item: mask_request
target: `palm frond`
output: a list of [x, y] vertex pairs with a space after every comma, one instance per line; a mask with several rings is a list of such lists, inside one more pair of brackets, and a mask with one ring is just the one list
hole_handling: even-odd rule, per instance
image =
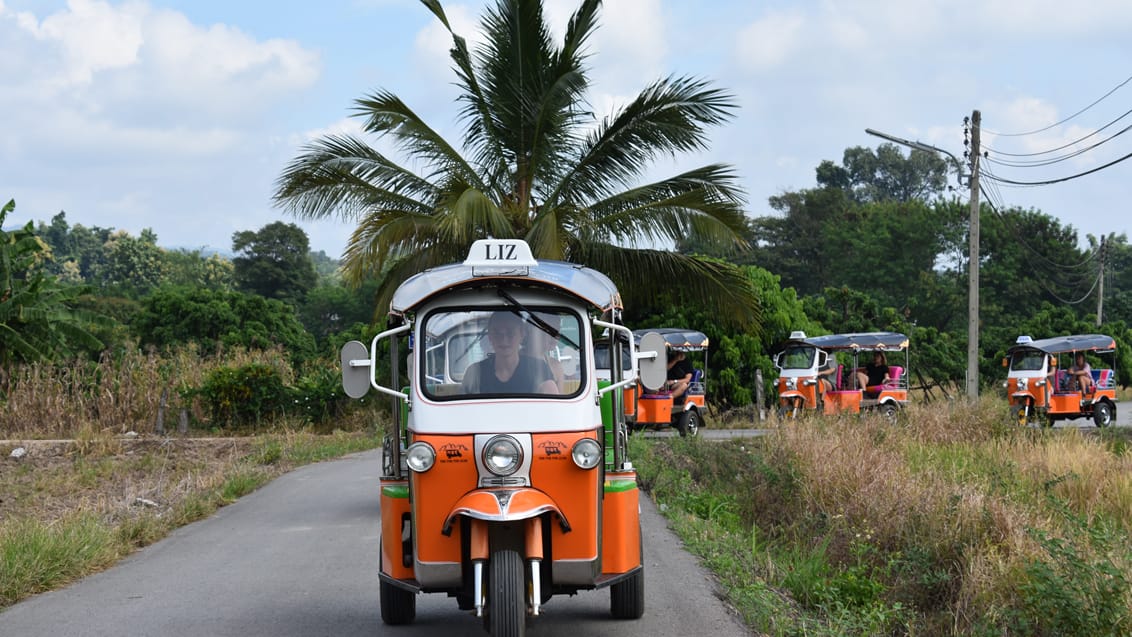
[[397, 96], [387, 91], [379, 91], [356, 101], [355, 114], [364, 118], [364, 129], [378, 136], [391, 135], [400, 148], [410, 155], [424, 160], [430, 167], [426, 178], [431, 179], [438, 175], [454, 175], [480, 188], [484, 187], [475, 171], [452, 145], [425, 123]]
[[616, 243], [639, 244], [642, 240], [650, 243], [678, 241], [691, 237], [716, 245], [730, 244], [734, 247], [746, 247], [742, 235], [746, 225], [742, 191], [735, 185], [736, 177], [729, 166], [713, 164], [688, 171], [667, 179], [631, 189], [594, 203], [589, 207], [591, 226], [595, 233], [609, 237]]
[[277, 181], [273, 201], [300, 219], [319, 219], [336, 216], [345, 221], [352, 221], [373, 208], [387, 206], [424, 212], [432, 209], [426, 202], [436, 198], [438, 191], [433, 184], [393, 162], [360, 140], [349, 136], [327, 136], [306, 146], [301, 154], [287, 166]]
[[[630, 249], [601, 242], [594, 241], [572, 246], [572, 261], [580, 261], [608, 275], [617, 285], [627, 306], [647, 305], [660, 287], [669, 290], [684, 302], [705, 308], [729, 325], [756, 328], [761, 324], [761, 310], [753, 283], [742, 268], [723, 261], [679, 254], [674, 252], [644, 249]], [[648, 273], [647, 277], [642, 277], [641, 273]]]
[[706, 126], [722, 124], [731, 117], [736, 106], [730, 95], [712, 87], [705, 81], [681, 77], [661, 80], [642, 91], [634, 101], [604, 121], [582, 144], [575, 167], [563, 180], [552, 198], [592, 200], [604, 198], [624, 187], [633, 185], [649, 165], [660, 156], [705, 149], [707, 144]]

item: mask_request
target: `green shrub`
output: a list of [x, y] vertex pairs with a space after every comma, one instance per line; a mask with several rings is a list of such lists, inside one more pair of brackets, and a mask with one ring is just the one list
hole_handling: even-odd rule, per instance
[[309, 372], [298, 379], [294, 388], [293, 411], [303, 417], [306, 422], [315, 425], [327, 423], [342, 416], [353, 401], [345, 395], [341, 381], [341, 372], [333, 367], [322, 367]]
[[1103, 520], [1095, 519], [1090, 522], [1059, 506], [1076, 538], [1087, 538], [1083, 545], [1091, 550], [1082, 550], [1081, 543], [1075, 543], [1032, 528], [1029, 533], [1044, 549], [1050, 560], [1031, 561], [1025, 569], [1029, 579], [1020, 586], [1025, 610], [1017, 620], [1018, 628], [1029, 634], [1056, 635], [1127, 635], [1132, 628], [1132, 616], [1128, 604], [1132, 584], [1113, 560], [1126, 561], [1130, 558], [1126, 534], [1111, 529]]
[[253, 363], [238, 367], [223, 367], [215, 370], [207, 376], [202, 386], [191, 392], [201, 399], [210, 416], [213, 426], [219, 427], [257, 425], [264, 419], [283, 415], [294, 393], [285, 385], [280, 372], [267, 364]]

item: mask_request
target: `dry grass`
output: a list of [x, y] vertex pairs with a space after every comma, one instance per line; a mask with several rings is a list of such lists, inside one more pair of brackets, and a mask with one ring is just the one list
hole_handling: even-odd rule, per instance
[[298, 432], [253, 437], [197, 438], [119, 437], [100, 432], [87, 433], [73, 441], [30, 440], [17, 443], [28, 452], [21, 458], [10, 457], [11, 443], [0, 445], [0, 588], [0, 608], [29, 595], [58, 587], [108, 566], [135, 549], [158, 540], [177, 527], [202, 518], [295, 466], [377, 446], [378, 437], [371, 432], [322, 435]]
[[270, 365], [279, 371], [285, 383], [293, 382], [293, 373], [284, 353], [279, 350], [233, 350], [202, 357], [194, 347], [187, 346], [170, 353], [160, 354], [129, 347], [114, 357], [104, 356], [97, 362], [77, 361], [64, 365], [42, 363], [12, 367], [0, 376], [0, 439], [70, 439], [98, 433], [152, 432], [162, 398], [166, 400], [166, 429], [175, 428], [179, 409], [186, 408], [199, 421], [203, 415], [197, 405], [185, 403], [181, 396], [182, 390], [200, 386], [206, 376], [218, 367], [243, 365], [254, 362]]
[[[1063, 502], [1069, 511], [1086, 519], [1104, 519], [1125, 532], [1132, 530], [1132, 454], [1112, 452], [1099, 438], [1072, 429], [1045, 431], [1001, 427], [1008, 419], [1005, 409], [988, 397], [976, 407], [956, 406], [945, 409], [912, 406], [896, 426], [878, 417], [813, 418], [777, 429], [776, 444], [794, 457], [803, 480], [803, 509], [823, 518], [843, 522], [848, 529], [867, 529], [877, 546], [893, 553], [914, 548], [936, 556], [935, 562], [950, 563], [960, 584], [950, 605], [951, 613], [958, 613], [958, 625], [969, 626], [992, 609], [1009, 607], [1025, 565], [1044, 558], [1044, 548], [1034, 539], [1033, 530], [1051, 537], [1065, 537], [1069, 529], [1054, 503]], [[1087, 543], [1080, 546], [1082, 560], [1105, 557], [1090, 554]], [[1115, 561], [1128, 574], [1132, 568], [1121, 555]]]

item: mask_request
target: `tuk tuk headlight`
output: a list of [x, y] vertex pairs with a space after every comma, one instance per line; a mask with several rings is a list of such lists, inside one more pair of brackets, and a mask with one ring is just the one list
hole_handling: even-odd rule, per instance
[[516, 472], [522, 464], [523, 460], [522, 450], [518, 442], [510, 436], [503, 435], [492, 438], [485, 446], [482, 453], [483, 465], [492, 473], [499, 476], [508, 476]]
[[420, 473], [428, 471], [434, 464], [436, 457], [435, 451], [427, 442], [415, 442], [408, 447], [406, 451], [406, 461], [408, 468], [415, 472]]
[[579, 468], [586, 469], [593, 469], [601, 462], [601, 449], [597, 441], [591, 438], [583, 438], [575, 443], [571, 451], [572, 459]]

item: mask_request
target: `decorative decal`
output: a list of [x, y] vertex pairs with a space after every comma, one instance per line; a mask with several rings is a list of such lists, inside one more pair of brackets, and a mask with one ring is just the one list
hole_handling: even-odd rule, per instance
[[469, 450], [467, 446], [457, 443], [449, 443], [439, 447], [443, 455], [438, 461], [446, 463], [464, 463], [468, 462], [466, 455]]
[[543, 458], [553, 460], [565, 460], [567, 456], [563, 453], [566, 448], [566, 444], [560, 441], [552, 441], [542, 441], [536, 446], [543, 451]]

